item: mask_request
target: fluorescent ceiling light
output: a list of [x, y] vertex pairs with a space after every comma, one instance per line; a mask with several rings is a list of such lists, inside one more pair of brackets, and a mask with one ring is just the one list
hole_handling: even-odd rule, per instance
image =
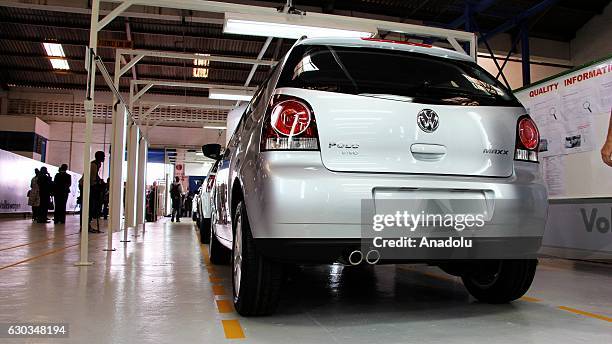
[[225, 130], [226, 128], [226, 126], [215, 126], [209, 125], [211, 126], [205, 126], [202, 128], [207, 129]]
[[53, 57], [65, 57], [65, 54], [63, 48], [61, 44], [54, 43], [50, 43], [44, 42], [46, 43], [43, 43], [44, 48], [48, 56]]
[[[208, 67], [210, 64], [210, 60], [203, 58], [198, 58], [194, 59], [194, 65], [192, 73], [193, 77], [198, 78], [207, 78], [209, 74], [209, 69], [203, 67]], [[195, 54], [203, 57], [210, 56], [210, 54]]]
[[209, 99], [227, 100], [250, 101], [253, 95], [252, 92], [243, 90], [225, 89], [209, 89]]
[[193, 70], [193, 77], [198, 78], [207, 78], [209, 74], [209, 69], [207, 68], [198, 68], [194, 67]]
[[254, 20], [252, 16], [247, 16], [237, 13], [226, 13], [223, 31], [225, 33], [255, 36], [274, 37], [293, 39], [297, 39], [303, 36], [311, 38], [316, 37], [332, 37], [365, 38], [373, 37], [376, 31], [372, 30], [364, 32], [363, 28], [355, 29], [348, 27], [341, 27], [335, 24], [331, 21], [311, 20], [306, 16], [299, 16], [291, 14], [279, 14], [275, 16], [257, 16]]
[[63, 59], [55, 58], [51, 58], [50, 60], [51, 64], [54, 69], [65, 70], [69, 70], [70, 68], [67, 61]]

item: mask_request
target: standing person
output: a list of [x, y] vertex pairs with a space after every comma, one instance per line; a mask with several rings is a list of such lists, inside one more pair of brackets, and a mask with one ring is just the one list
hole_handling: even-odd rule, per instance
[[192, 193], [188, 191], [186, 194], [185, 198], [184, 207], [184, 215], [187, 217], [192, 217], [192, 209], [193, 197]]
[[37, 223], [39, 213], [38, 209], [40, 202], [40, 196], [38, 182], [38, 177], [40, 173], [39, 169], [34, 169], [35, 175], [31, 180], [30, 186], [30, 190], [28, 193], [28, 203], [32, 208], [32, 221]]
[[67, 172], [68, 167], [67, 164], [62, 164], [59, 169], [59, 172], [55, 175], [54, 180], [54, 197], [55, 201], [54, 222], [56, 224], [61, 224], [65, 223], [66, 213], [66, 205], [69, 193], [70, 193], [71, 180], [71, 176]]
[[40, 201], [38, 211], [39, 212], [38, 219], [37, 223], [49, 223], [50, 221], [47, 217], [51, 202], [51, 198], [53, 190], [53, 182], [48, 172], [46, 167], [41, 167], [39, 175], [37, 180], [38, 184], [40, 197]]
[[91, 220], [99, 218], [102, 206], [103, 192], [103, 179], [99, 175], [100, 170], [105, 160], [105, 153], [102, 151], [97, 151], [94, 156], [95, 158], [90, 165], [90, 179], [89, 212], [89, 217], [88, 221], [89, 225], [89, 232], [94, 233], [104, 233], [98, 228], [94, 229], [91, 225]]
[[[98, 151], [94, 154], [95, 158], [90, 164], [90, 183], [89, 204], [88, 231], [91, 233], [103, 233], [98, 228], [94, 229], [91, 225], [91, 219], [98, 219], [101, 210], [102, 194], [102, 179], [99, 175], [100, 168], [105, 160], [105, 155], [103, 151]], [[80, 223], [82, 223], [82, 211], [84, 202], [83, 191], [83, 176], [79, 181], [79, 186], [81, 211], [80, 212], [81, 219]]]
[[171, 198], [172, 202], [172, 210], [171, 221], [174, 222], [176, 216], [176, 222], [180, 222], [181, 197], [183, 192], [179, 176], [175, 177], [175, 182], [171, 184], [170, 193]]

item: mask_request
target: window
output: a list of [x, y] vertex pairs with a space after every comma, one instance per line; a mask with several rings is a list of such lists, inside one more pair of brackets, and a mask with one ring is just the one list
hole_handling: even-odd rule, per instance
[[359, 95], [383, 97], [388, 96], [392, 99], [429, 104], [500, 106], [520, 106], [515, 97], [500, 83], [483, 69], [471, 62], [455, 60], [411, 52], [383, 49], [332, 46], [300, 45], [293, 50], [281, 75], [277, 87], [290, 87]]

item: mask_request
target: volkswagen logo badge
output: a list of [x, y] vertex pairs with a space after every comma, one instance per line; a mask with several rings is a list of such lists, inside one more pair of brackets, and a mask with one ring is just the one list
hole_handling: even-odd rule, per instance
[[435, 131], [438, 127], [439, 123], [439, 118], [435, 111], [428, 109], [422, 109], [417, 115], [417, 121], [418, 125], [423, 131], [427, 133], [431, 133]]

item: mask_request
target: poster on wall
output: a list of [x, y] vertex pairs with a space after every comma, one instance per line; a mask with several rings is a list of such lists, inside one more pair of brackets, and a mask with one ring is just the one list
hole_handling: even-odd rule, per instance
[[566, 183], [565, 172], [561, 156], [554, 156], [542, 160], [543, 178], [546, 184], [548, 195], [553, 197], [557, 196], [561, 196], [565, 194], [565, 181]]
[[[30, 189], [30, 182], [34, 175], [34, 169], [46, 166], [52, 179], [58, 171], [58, 167], [18, 155], [4, 150], [0, 150], [0, 166], [10, 166], [10, 168], [0, 168], [0, 213], [27, 213], [31, 212], [31, 208], [28, 204], [28, 199], [27, 194]], [[67, 172], [71, 175], [72, 181], [69, 196], [67, 202], [67, 211], [75, 211], [77, 208], [78, 186], [78, 181], [82, 175], [69, 171]]]
[[517, 97], [525, 107], [539, 127], [541, 136], [540, 155], [542, 158], [591, 151], [595, 148], [593, 129], [593, 119], [594, 115], [610, 113], [612, 106], [612, 57], [572, 72], [547, 81], [515, 92]]

